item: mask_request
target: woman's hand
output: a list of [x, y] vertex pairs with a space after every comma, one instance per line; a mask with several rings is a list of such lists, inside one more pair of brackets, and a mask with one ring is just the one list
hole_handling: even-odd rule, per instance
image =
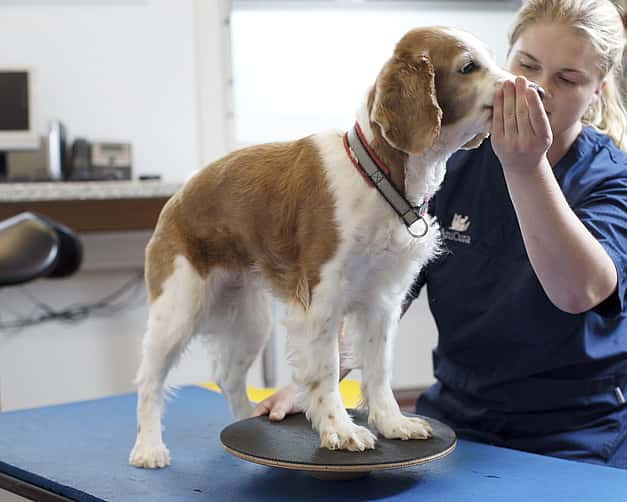
[[529, 86], [527, 79], [523, 77], [517, 77], [515, 82], [507, 81], [503, 85], [502, 89], [498, 90], [494, 97], [491, 139], [493, 148], [504, 169], [533, 168], [540, 163], [551, 145], [553, 140], [550, 124], [539, 95], [536, 90]]
[[293, 414], [302, 411], [295, 406], [295, 388], [293, 384], [289, 384], [276, 392], [258, 404], [253, 413], [253, 416], [269, 415], [270, 420], [275, 421], [280, 421], [284, 419], [287, 414]]

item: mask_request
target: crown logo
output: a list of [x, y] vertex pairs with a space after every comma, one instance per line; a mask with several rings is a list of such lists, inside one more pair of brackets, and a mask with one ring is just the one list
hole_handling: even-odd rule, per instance
[[452, 221], [449, 227], [450, 230], [461, 232], [465, 232], [469, 228], [470, 224], [470, 220], [468, 216], [464, 216], [460, 214], [455, 213], [453, 217]]

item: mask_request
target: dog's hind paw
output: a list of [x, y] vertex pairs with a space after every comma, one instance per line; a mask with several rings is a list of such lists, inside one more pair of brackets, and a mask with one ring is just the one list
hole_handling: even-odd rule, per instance
[[163, 443], [155, 444], [148, 444], [137, 442], [130, 454], [129, 459], [129, 464], [137, 467], [154, 469], [155, 468], [162, 468], [168, 466], [170, 463], [170, 456], [169, 451]]
[[406, 417], [401, 415], [384, 421], [381, 424], [377, 424], [378, 431], [387, 439], [399, 439], [403, 440], [416, 439], [427, 439], [432, 437], [432, 430], [431, 426], [426, 420], [416, 417]]
[[333, 450], [363, 451], [367, 449], [374, 449], [376, 438], [368, 428], [356, 425], [351, 422], [349, 422], [334, 428], [330, 427], [320, 432], [321, 442], [321, 447]]

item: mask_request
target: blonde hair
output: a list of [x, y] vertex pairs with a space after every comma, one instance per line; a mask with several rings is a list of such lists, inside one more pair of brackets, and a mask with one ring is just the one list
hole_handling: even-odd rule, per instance
[[582, 117], [582, 123], [590, 125], [609, 136], [619, 148], [627, 152], [627, 118], [621, 90], [623, 49], [625, 44], [625, 35], [619, 7], [609, 0], [527, 0], [518, 12], [516, 20], [509, 36], [510, 50], [527, 27], [539, 21], [557, 22], [572, 28], [588, 38], [598, 56], [598, 69], [602, 78], [606, 81], [598, 99], [591, 104]]

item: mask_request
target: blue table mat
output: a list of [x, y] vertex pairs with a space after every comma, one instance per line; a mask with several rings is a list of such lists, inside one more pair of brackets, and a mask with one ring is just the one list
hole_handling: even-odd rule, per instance
[[220, 430], [232, 420], [222, 395], [190, 385], [179, 390], [166, 406], [164, 439], [171, 452], [172, 466], [158, 470], [137, 469], [128, 465], [128, 456], [135, 439], [136, 394], [21, 411], [0, 413], [0, 472], [77, 500], [136, 501], [198, 501], [202, 500], [233, 501], [319, 500], [330, 501], [373, 500], [503, 501], [507, 500], [538, 501], [627, 501], [627, 471], [546, 457], [459, 440], [455, 451], [446, 458], [425, 465], [397, 470], [375, 472], [362, 479], [346, 481], [321, 481], [301, 472], [284, 470], [249, 463], [234, 457], [224, 451], [219, 440]]

